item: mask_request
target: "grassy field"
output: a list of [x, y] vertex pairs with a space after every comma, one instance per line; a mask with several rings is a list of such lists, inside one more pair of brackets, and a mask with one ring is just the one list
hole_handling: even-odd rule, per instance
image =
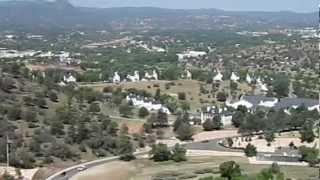
[[[162, 94], [166, 94], [177, 98], [179, 92], [183, 92], [186, 93], [187, 101], [189, 101], [191, 105], [191, 109], [194, 110], [202, 107], [205, 105], [211, 105], [217, 102], [215, 95], [210, 93], [212, 89], [211, 84], [206, 84], [206, 83], [194, 80], [183, 80], [169, 81], [165, 81], [159, 80], [161, 81], [149, 81], [143, 82], [145, 81], [135, 82], [123, 82], [119, 84], [109, 83], [105, 83], [85, 84], [81, 86], [90, 87], [98, 91], [102, 91], [104, 87], [110, 86], [115, 88], [120, 87], [123, 89], [127, 89], [134, 88], [140, 90], [144, 90], [152, 94], [155, 94], [156, 90], [159, 88]], [[238, 94], [239, 94], [251, 91], [251, 88], [247, 84], [243, 83], [238, 85]], [[220, 91], [224, 91], [227, 92], [229, 82], [227, 81], [220, 86]], [[166, 85], [168, 82], [175, 85], [171, 85], [169, 89], [166, 89]], [[201, 93], [201, 87], [209, 93], [205, 94]]]
[[[71, 180], [85, 180], [89, 179], [102, 180], [108, 179], [119, 180], [152, 180], [152, 178], [157, 176], [164, 177], [175, 177], [178, 179], [183, 179], [196, 180], [200, 177], [208, 176], [210, 175], [215, 176], [219, 176], [219, 174], [213, 174], [217, 172], [220, 163], [230, 160], [230, 157], [192, 157], [187, 162], [177, 163], [170, 161], [168, 162], [156, 163], [146, 159], [137, 160], [132, 162], [114, 162], [90, 169], [75, 177]], [[285, 174], [285, 178], [306, 179], [312, 177], [316, 177], [317, 173], [317, 169], [306, 167], [286, 166], [282, 166], [281, 169]], [[236, 157], [232, 157], [232, 161], [233, 160], [240, 164], [240, 165], [244, 174], [254, 174], [258, 173], [262, 169], [270, 166], [264, 165], [249, 165], [247, 158]], [[213, 172], [208, 172], [209, 169]]]
[[207, 95], [202, 95], [200, 92], [200, 87], [202, 83], [198, 81], [188, 80], [178, 80], [176, 81], [172, 81], [175, 85], [171, 86], [170, 89], [166, 89], [165, 84], [169, 83], [169, 81], [164, 81], [134, 82], [127, 82], [118, 84], [110, 83], [88, 84], [84, 86], [86, 86], [94, 88], [95, 90], [102, 91], [104, 87], [111, 86], [115, 88], [120, 87], [124, 89], [128, 89], [133, 88], [141, 90], [145, 90], [151, 94], [155, 94], [156, 90], [160, 88], [162, 94], [166, 94], [170, 95], [174, 97], [177, 97], [178, 93], [181, 92], [185, 92], [187, 96], [187, 100], [190, 102], [192, 110], [198, 108], [202, 107], [200, 102], [204, 100], [210, 103], [215, 100], [215, 98]]

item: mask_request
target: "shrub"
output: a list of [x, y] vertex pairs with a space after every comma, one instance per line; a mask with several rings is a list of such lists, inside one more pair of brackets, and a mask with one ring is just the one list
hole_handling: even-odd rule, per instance
[[139, 117], [144, 118], [149, 115], [149, 113], [148, 109], [144, 108], [146, 107], [141, 107], [139, 110]]
[[100, 112], [101, 111], [100, 107], [98, 103], [93, 103], [91, 104], [90, 104], [89, 108], [89, 112], [96, 113]]
[[49, 99], [53, 102], [58, 102], [58, 95], [54, 92], [52, 91], [51, 90], [48, 94]]
[[255, 146], [249, 143], [244, 150], [245, 153], [247, 157], [252, 157], [257, 155], [257, 151]]
[[130, 117], [132, 114], [132, 108], [127, 104], [123, 104], [119, 106], [119, 113], [124, 117]]
[[112, 93], [113, 91], [113, 87], [109, 86], [107, 86], [103, 88], [103, 92], [106, 93]]
[[172, 159], [176, 162], [186, 161], [187, 160], [186, 155], [187, 150], [185, 148], [178, 144], [176, 144], [173, 149], [172, 152]]
[[228, 179], [228, 180], [232, 180], [230, 179], [241, 176], [241, 171], [240, 167], [236, 162], [232, 161], [228, 161], [226, 162], [225, 162], [221, 164], [220, 163], [219, 170], [220, 168], [221, 177], [224, 177]]
[[165, 144], [160, 143], [160, 144], [155, 145], [153, 146], [151, 151], [150, 154], [152, 155], [152, 159], [157, 162], [158, 161], [166, 161], [170, 160], [172, 155], [167, 145]]
[[217, 95], [217, 100], [220, 102], [225, 102], [227, 98], [227, 94], [224, 92], [219, 92]]
[[301, 160], [307, 162], [312, 166], [316, 165], [319, 160], [318, 161], [318, 157], [319, 151], [315, 148], [310, 148], [305, 146], [301, 146], [300, 148], [299, 146], [299, 152], [301, 155]]
[[22, 112], [20, 107], [11, 107], [10, 109], [9, 107], [8, 114], [8, 119], [11, 120], [16, 121], [14, 120], [19, 120], [21, 117]]
[[184, 92], [179, 92], [178, 95], [178, 99], [181, 100], [186, 100], [186, 93]]
[[192, 137], [194, 133], [192, 126], [187, 123], [183, 122], [182, 122], [177, 129], [176, 134], [177, 134], [177, 138], [183, 141], [188, 140], [192, 140]]

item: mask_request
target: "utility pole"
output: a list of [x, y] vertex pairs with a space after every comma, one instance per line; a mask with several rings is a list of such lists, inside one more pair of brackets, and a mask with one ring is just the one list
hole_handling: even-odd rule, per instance
[[9, 150], [10, 146], [9, 137], [7, 134], [6, 139], [6, 150], [7, 162], [6, 171], [8, 172], [10, 164], [10, 156], [9, 158], [10, 154], [9, 156], [10, 152]]
[[[318, 30], [317, 34], [318, 46], [318, 60], [320, 60], [320, 3], [318, 6]], [[318, 152], [318, 160], [320, 160], [320, 120], [319, 118], [318, 129], [318, 149], [319, 147]], [[319, 91], [319, 107], [318, 112], [319, 110], [319, 116], [320, 114], [320, 87], [318, 87]], [[318, 68], [319, 78], [320, 80], [320, 63], [318, 63]], [[319, 165], [319, 178], [318, 176], [319, 180], [320, 180], [320, 163]]]
[[[320, 119], [319, 118], [318, 126], [318, 161], [320, 161]], [[319, 106], [318, 108], [319, 116], [320, 118], [320, 86], [319, 88]], [[319, 180], [320, 180], [320, 162], [319, 163], [319, 177], [318, 175]], [[319, 66], [319, 71], [320, 69], [320, 64]], [[320, 14], [319, 12], [319, 16], [320, 18]], [[320, 49], [320, 45], [319, 43], [319, 47]], [[319, 77], [320, 79], [320, 74]], [[320, 13], [320, 10], [319, 11]]]

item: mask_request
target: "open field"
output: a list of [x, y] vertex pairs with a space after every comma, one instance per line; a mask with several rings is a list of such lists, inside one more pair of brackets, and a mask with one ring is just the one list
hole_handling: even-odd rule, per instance
[[[211, 84], [207, 84], [196, 80], [184, 80], [168, 81], [160, 80], [158, 81], [150, 81], [128, 82], [123, 82], [118, 84], [112, 83], [105, 83], [83, 84], [79, 85], [81, 86], [90, 87], [98, 91], [103, 91], [103, 88], [110, 86], [115, 88], [120, 87], [123, 89], [130, 89], [132, 88], [140, 90], [144, 90], [152, 94], [155, 94], [157, 89], [160, 88], [162, 94], [166, 94], [177, 98], [180, 91], [186, 93], [187, 101], [190, 102], [191, 108], [193, 110], [199, 109], [205, 105], [210, 105], [217, 102], [215, 95], [210, 93], [212, 89]], [[243, 83], [238, 85], [238, 94], [251, 91], [250, 87], [245, 83]], [[229, 81], [225, 81], [225, 82], [221, 84], [219, 91], [225, 91], [229, 85]], [[201, 93], [201, 87], [209, 93], [206, 94]], [[169, 90], [166, 88], [166, 84], [171, 83]]]
[[109, 83], [105, 83], [87, 84], [82, 86], [91, 87], [95, 89], [95, 90], [102, 91], [104, 87], [111, 86], [117, 88], [115, 87], [120, 87], [124, 89], [128, 89], [133, 88], [141, 90], [145, 90], [151, 94], [155, 94], [156, 90], [160, 88], [162, 94], [166, 94], [170, 95], [174, 97], [177, 97], [178, 93], [181, 92], [185, 92], [187, 96], [187, 100], [190, 102], [192, 110], [193, 109], [200, 108], [201, 106], [201, 102], [200, 104], [201, 99], [206, 101], [210, 103], [216, 99], [212, 97], [208, 97], [208, 95], [200, 95], [200, 90], [201, 82], [192, 80], [178, 80], [176, 81], [171, 81], [176, 85], [172, 85], [169, 90], [165, 87], [167, 83], [170, 83], [170, 81], [149, 81], [143, 82], [145, 81], [135, 82], [124, 82], [119, 84]]
[[[118, 161], [110, 163], [97, 167], [88, 170], [81, 173], [73, 178], [71, 180], [85, 180], [89, 179], [102, 180], [108, 179], [117, 180], [150, 180], [157, 175], [163, 177], [168, 176], [183, 177], [188, 176], [190, 180], [196, 180], [200, 177], [211, 175], [215, 176], [219, 176], [218, 174], [206, 173], [199, 173], [199, 171], [204, 170], [209, 168], [213, 170], [213, 172], [217, 171], [219, 164], [220, 164], [231, 159], [230, 157], [209, 157], [192, 157], [186, 162], [179, 163], [169, 162], [156, 163], [145, 159], [138, 160], [131, 162], [122, 162]], [[281, 170], [285, 173], [286, 178], [304, 179], [308, 179], [310, 177], [316, 177], [317, 173], [317, 169], [307, 167], [285, 166], [281, 166]], [[247, 158], [241, 157], [231, 157], [238, 163], [239, 163], [244, 173], [249, 174], [254, 174], [258, 173], [261, 169], [269, 167], [266, 165], [250, 165]]]

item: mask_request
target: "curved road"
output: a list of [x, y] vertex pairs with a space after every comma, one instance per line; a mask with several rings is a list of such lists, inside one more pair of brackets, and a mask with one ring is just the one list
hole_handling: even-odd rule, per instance
[[[71, 167], [58, 172], [47, 178], [46, 180], [68, 180], [80, 172], [77, 168], [84, 166], [88, 169], [91, 168], [104, 164], [108, 162], [114, 161], [119, 159], [119, 156], [114, 156], [116, 157], [111, 157], [97, 160], [77, 165]], [[209, 150], [227, 152], [241, 152], [241, 150], [237, 150], [226, 148], [220, 145], [219, 142], [225, 138], [219, 138], [221, 139], [216, 139], [198, 142], [194, 142], [186, 143], [184, 145], [187, 149], [192, 150]], [[148, 151], [144, 151], [146, 152], [139, 152], [133, 154], [137, 156], [140, 155], [146, 155], [150, 152]]]

